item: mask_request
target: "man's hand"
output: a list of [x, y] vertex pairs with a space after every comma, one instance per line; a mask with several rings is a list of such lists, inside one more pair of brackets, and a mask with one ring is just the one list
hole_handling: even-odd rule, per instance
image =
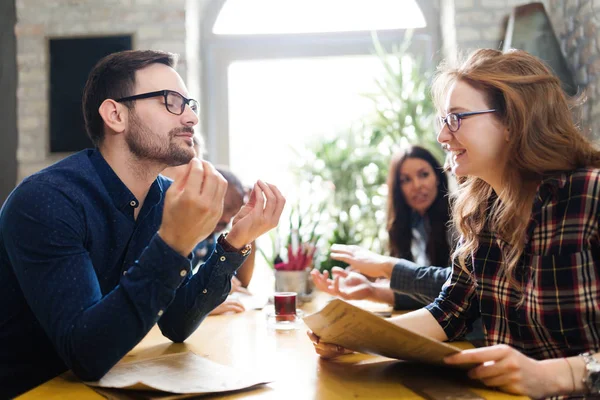
[[183, 256], [188, 256], [196, 244], [208, 237], [213, 231], [222, 213], [224, 197], [227, 187], [227, 182], [209, 162], [194, 158], [189, 162], [187, 172], [178, 180], [173, 183], [166, 193], [162, 221], [158, 234], [167, 244]]
[[342, 261], [348, 263], [351, 269], [361, 273], [370, 277], [384, 277], [389, 279], [396, 261], [393, 257], [384, 256], [355, 245], [351, 245], [333, 244], [330, 249], [330, 258], [338, 261]]
[[227, 313], [240, 313], [246, 311], [242, 303], [235, 299], [226, 299], [225, 301], [208, 314], [211, 315], [219, 315]]
[[330, 279], [327, 270], [322, 274], [314, 268], [311, 272], [311, 276], [316, 287], [323, 292], [339, 297], [346, 300], [364, 300], [362, 299], [374, 300], [376, 288], [365, 276], [355, 272], [350, 272], [335, 266], [332, 270], [334, 280]]
[[276, 227], [278, 223], [285, 204], [285, 199], [276, 186], [265, 183], [259, 180], [254, 186], [248, 202], [244, 205], [233, 219], [231, 230], [227, 236], [227, 240], [233, 247], [240, 248], [253, 241], [260, 236], [270, 230]]

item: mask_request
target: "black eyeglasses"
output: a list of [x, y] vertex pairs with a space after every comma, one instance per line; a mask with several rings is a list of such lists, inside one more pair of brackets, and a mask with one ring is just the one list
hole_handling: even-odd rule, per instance
[[471, 116], [489, 113], [495, 112], [497, 109], [491, 109], [487, 110], [477, 111], [458, 113], [450, 113], [444, 117], [439, 117], [440, 129], [446, 124], [451, 133], [457, 132], [460, 128], [462, 119]]
[[186, 98], [176, 91], [166, 90], [162, 90], [121, 98], [114, 101], [121, 102], [130, 101], [155, 97], [163, 96], [166, 109], [171, 113], [177, 115], [183, 114], [186, 104], [189, 105], [191, 110], [198, 116], [199, 110], [199, 106], [197, 100]]

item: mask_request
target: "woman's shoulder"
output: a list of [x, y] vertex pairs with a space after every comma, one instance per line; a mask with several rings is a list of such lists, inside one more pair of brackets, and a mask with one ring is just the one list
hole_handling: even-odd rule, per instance
[[579, 187], [588, 191], [600, 192], [600, 168], [585, 167], [587, 168], [579, 168], [565, 174], [565, 186], [569, 186], [574, 189]]
[[559, 189], [565, 189], [570, 190], [574, 186], [594, 184], [600, 181], [600, 168], [586, 167], [584, 168], [580, 168], [569, 171], [556, 172], [545, 175], [542, 181], [542, 186], [547, 185], [556, 187]]
[[580, 201], [587, 199], [597, 205], [600, 194], [600, 168], [589, 168], [580, 168], [559, 174], [554, 177], [554, 185], [557, 190], [559, 200], [576, 197], [580, 199]]
[[592, 167], [582, 167], [584, 168], [580, 168], [573, 170], [570, 175], [576, 178], [589, 178], [598, 179], [600, 176], [600, 168]]

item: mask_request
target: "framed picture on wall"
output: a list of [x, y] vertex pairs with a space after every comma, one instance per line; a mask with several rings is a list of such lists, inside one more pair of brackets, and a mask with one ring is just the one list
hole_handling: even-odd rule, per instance
[[115, 52], [132, 49], [132, 35], [114, 36], [79, 38], [54, 38], [49, 40], [50, 68], [50, 138], [49, 149], [51, 153], [64, 153], [75, 152], [93, 146], [85, 131], [82, 108], [82, 98], [84, 87], [90, 72], [96, 63], [105, 56]]
[[571, 96], [578, 93], [578, 88], [571, 70], [562, 52], [559, 41], [555, 34], [549, 17], [542, 3], [536, 2], [516, 7], [513, 10], [508, 21], [503, 47], [503, 51], [513, 48], [524, 50], [537, 57], [545, 61], [546, 63], [560, 79], [564, 91]]

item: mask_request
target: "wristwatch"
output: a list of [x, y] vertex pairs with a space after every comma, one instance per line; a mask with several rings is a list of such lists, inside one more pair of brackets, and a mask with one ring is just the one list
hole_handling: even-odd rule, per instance
[[593, 394], [600, 394], [600, 363], [591, 353], [587, 352], [580, 355], [583, 357], [585, 364], [585, 376], [583, 382], [588, 390], [588, 393]]
[[243, 248], [239, 249], [231, 245], [226, 239], [227, 233], [222, 233], [218, 238], [217, 243], [223, 248], [225, 252], [235, 252], [241, 254], [242, 256], [246, 256], [251, 250], [252, 248], [251, 244], [246, 244]]

